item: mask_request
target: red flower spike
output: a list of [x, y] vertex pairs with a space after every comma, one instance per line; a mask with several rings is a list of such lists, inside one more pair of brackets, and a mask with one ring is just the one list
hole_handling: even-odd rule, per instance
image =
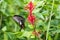
[[26, 11], [28, 9], [31, 14], [34, 8], [34, 3], [33, 5], [32, 1], [25, 7]]
[[28, 5], [30, 11], [33, 11], [34, 7], [34, 6], [32, 2], [31, 1]]
[[31, 15], [28, 16], [28, 20], [33, 26], [35, 21], [35, 16], [31, 14]]
[[32, 13], [32, 12], [34, 8], [34, 3], [33, 5], [32, 1], [28, 2], [30, 3], [24, 8], [29, 10], [28, 21], [33, 25], [34, 25], [35, 19], [35, 17]]

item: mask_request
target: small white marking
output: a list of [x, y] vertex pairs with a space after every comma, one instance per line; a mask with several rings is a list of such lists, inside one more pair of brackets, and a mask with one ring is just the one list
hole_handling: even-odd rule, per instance
[[22, 22], [20, 20], [20, 25], [22, 25]]

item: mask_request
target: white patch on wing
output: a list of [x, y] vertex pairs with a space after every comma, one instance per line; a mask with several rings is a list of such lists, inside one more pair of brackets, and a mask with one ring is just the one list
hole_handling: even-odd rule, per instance
[[20, 25], [22, 25], [22, 22], [20, 20]]

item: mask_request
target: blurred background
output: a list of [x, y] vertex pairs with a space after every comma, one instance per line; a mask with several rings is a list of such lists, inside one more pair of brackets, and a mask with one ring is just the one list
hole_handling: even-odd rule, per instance
[[[27, 19], [29, 12], [23, 8], [25, 8], [25, 7], [31, 0], [0, 0], [0, 40], [60, 40], [60, 0], [32, 0], [33, 3], [34, 3], [35, 7], [33, 11], [33, 13], [36, 17], [35, 28], [38, 33], [37, 34], [31, 33], [34, 31], [34, 27], [30, 24], [29, 23], [28, 21], [27, 23]], [[14, 14], [15, 15], [19, 15], [24, 17], [25, 19], [25, 29], [20, 31], [21, 28], [20, 27], [13, 19]], [[34, 36], [38, 34], [40, 36]]]

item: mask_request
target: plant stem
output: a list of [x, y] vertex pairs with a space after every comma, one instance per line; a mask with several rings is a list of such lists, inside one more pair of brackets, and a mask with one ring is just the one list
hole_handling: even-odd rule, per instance
[[0, 16], [0, 30], [2, 26], [2, 13]]
[[53, 1], [52, 6], [51, 10], [52, 9], [50, 14], [49, 19], [47, 31], [46, 36], [46, 40], [48, 40], [49, 31], [51, 23], [51, 19], [53, 12], [54, 0]]

